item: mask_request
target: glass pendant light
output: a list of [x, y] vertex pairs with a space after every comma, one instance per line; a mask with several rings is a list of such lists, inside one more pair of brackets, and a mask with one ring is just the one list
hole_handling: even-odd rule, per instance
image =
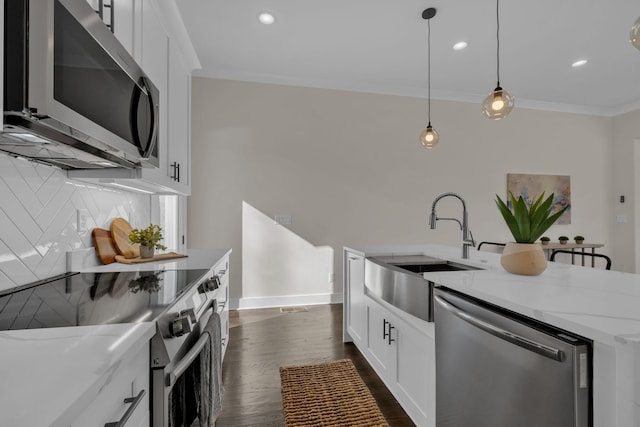
[[630, 41], [633, 46], [637, 49], [640, 50], [640, 17], [638, 17], [632, 26], [631, 30], [630, 31]]
[[486, 117], [496, 120], [502, 119], [508, 115], [514, 107], [515, 99], [512, 95], [500, 86], [500, 77], [499, 70], [500, 66], [499, 59], [499, 49], [500, 45], [499, 32], [499, 0], [496, 0], [497, 33], [497, 87], [483, 100], [482, 110]]
[[423, 11], [422, 15], [423, 19], [426, 19], [428, 24], [428, 124], [425, 130], [421, 134], [419, 139], [422, 146], [428, 149], [430, 149], [439, 143], [439, 133], [431, 126], [430, 115], [431, 100], [430, 93], [430, 19], [434, 17], [436, 13], [436, 8], [428, 8]]

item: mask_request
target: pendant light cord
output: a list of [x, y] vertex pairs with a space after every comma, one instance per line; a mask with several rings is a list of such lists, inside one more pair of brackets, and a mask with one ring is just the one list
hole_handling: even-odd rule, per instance
[[431, 125], [430, 120], [430, 109], [431, 105], [430, 86], [430, 34], [430, 19], [427, 19], [428, 27], [428, 126], [430, 126]]
[[500, 84], [500, 59], [499, 55], [500, 49], [500, 42], [499, 33], [500, 29], [499, 14], [499, 0], [496, 0], [496, 13], [497, 29], [496, 33], [497, 43], [497, 57], [496, 55], [497, 61], [497, 85], [499, 88]]

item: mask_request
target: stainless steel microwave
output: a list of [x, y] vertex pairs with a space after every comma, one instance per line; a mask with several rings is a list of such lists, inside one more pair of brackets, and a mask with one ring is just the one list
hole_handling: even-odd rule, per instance
[[66, 169], [89, 169], [115, 167], [158, 167], [159, 91], [140, 67], [102, 21], [86, 0], [5, 0], [4, 127], [0, 137], [0, 150], [10, 154], [57, 166]]

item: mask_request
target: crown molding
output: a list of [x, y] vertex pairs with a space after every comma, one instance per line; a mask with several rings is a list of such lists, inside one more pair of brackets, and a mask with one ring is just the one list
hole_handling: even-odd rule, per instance
[[[419, 87], [384, 85], [372, 85], [364, 83], [347, 83], [340, 81], [300, 78], [262, 73], [242, 72], [221, 69], [211, 70], [201, 70], [193, 72], [193, 77], [199, 77], [282, 85], [314, 88], [321, 89], [367, 93], [418, 98], [427, 98], [425, 88]], [[528, 99], [516, 98], [516, 107], [538, 110], [611, 117], [631, 111], [640, 109], [640, 102], [618, 107], [602, 107], [555, 103]], [[477, 94], [449, 91], [436, 91], [432, 90], [432, 99], [480, 104], [487, 94]]]

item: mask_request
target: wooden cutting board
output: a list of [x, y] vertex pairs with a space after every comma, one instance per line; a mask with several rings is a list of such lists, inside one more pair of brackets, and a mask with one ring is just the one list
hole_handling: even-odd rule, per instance
[[115, 259], [118, 262], [126, 264], [135, 264], [174, 259], [187, 257], [187, 255], [181, 254], [174, 252], [168, 252], [170, 253], [158, 254], [151, 258], [143, 258], [139, 257], [131, 258], [126, 258], [121, 255], [116, 255]]
[[96, 252], [96, 254], [102, 264], [110, 264], [115, 262], [115, 258], [117, 254], [117, 250], [112, 239], [110, 231], [108, 230], [97, 228], [92, 229], [92, 238]]
[[112, 221], [110, 229], [112, 238], [119, 255], [123, 255], [127, 258], [135, 258], [140, 256], [139, 248], [139, 244], [133, 244], [129, 239], [129, 234], [133, 229], [126, 219], [122, 218], [117, 218]]

